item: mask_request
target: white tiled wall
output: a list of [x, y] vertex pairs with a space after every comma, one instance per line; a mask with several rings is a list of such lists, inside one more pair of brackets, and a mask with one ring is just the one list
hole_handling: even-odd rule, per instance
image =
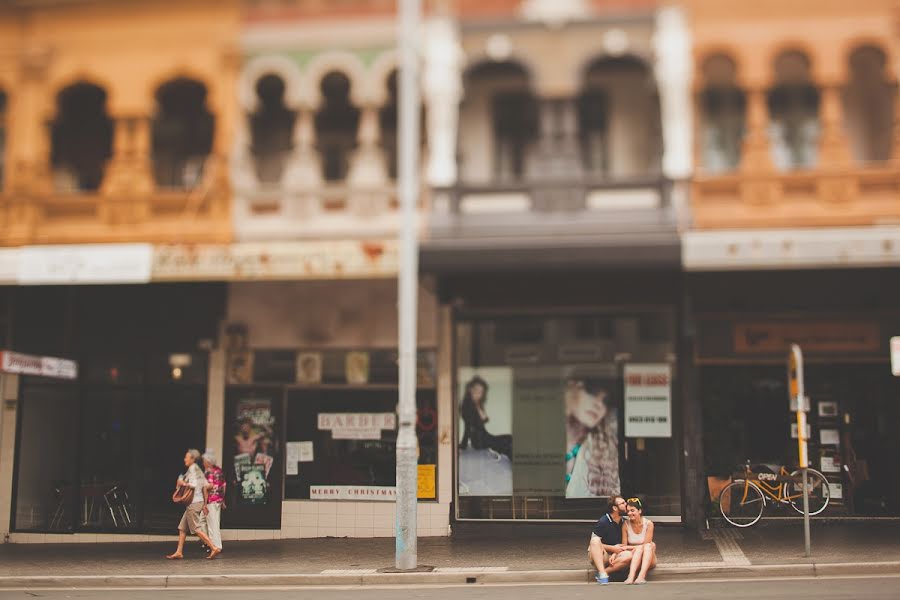
[[[395, 533], [395, 504], [387, 502], [317, 501], [285, 501], [282, 505], [282, 530], [222, 530], [223, 541], [271, 540], [325, 537], [393, 537]], [[82, 543], [141, 542], [177, 542], [177, 535], [168, 536], [133, 534], [58, 534], [12, 533], [9, 539], [11, 543]], [[418, 504], [418, 537], [439, 537], [449, 535], [449, 505], [430, 502]]]
[[[280, 534], [282, 539], [324, 537], [393, 537], [395, 533], [395, 504], [391, 502], [315, 501], [285, 501], [282, 505], [282, 528]], [[436, 537], [449, 535], [449, 505], [431, 502], [418, 504], [418, 536], [423, 537]]]

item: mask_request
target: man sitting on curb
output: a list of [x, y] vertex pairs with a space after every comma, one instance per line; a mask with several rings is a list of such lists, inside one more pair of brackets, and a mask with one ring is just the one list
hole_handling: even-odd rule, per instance
[[597, 570], [596, 581], [601, 584], [609, 584], [609, 574], [628, 569], [632, 556], [631, 550], [626, 550], [622, 543], [622, 515], [626, 512], [627, 506], [625, 500], [619, 496], [614, 496], [609, 498], [608, 511], [595, 525], [592, 532], [588, 552], [590, 561]]

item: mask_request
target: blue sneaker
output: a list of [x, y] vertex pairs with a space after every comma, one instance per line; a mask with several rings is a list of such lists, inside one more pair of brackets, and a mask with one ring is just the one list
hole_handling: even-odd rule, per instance
[[595, 575], [595, 581], [600, 584], [603, 585], [608, 585], [609, 583], [609, 577], [607, 576], [601, 576], [599, 573]]

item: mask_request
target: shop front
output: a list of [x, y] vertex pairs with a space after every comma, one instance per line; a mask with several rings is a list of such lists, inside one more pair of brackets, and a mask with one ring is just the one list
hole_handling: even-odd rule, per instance
[[528, 521], [593, 521], [605, 510], [606, 500], [611, 494], [642, 497], [648, 514], [661, 521], [681, 519], [680, 405], [678, 351], [678, 307], [681, 281], [677, 272], [649, 270], [623, 270], [522, 273], [443, 277], [441, 284], [441, 298], [454, 308], [454, 402], [457, 418], [455, 487], [457, 520]]
[[[388, 537], [394, 534], [398, 382], [396, 327], [396, 281], [387, 279], [364, 281], [278, 282], [238, 283], [230, 285], [228, 319], [224, 334], [226, 390], [223, 417], [223, 466], [229, 478], [228, 506], [223, 525], [229, 529], [278, 529], [282, 538], [339, 536], [362, 537]], [[440, 470], [451, 466], [439, 460], [436, 311], [433, 296], [424, 287], [420, 295], [420, 330], [416, 399], [418, 408], [420, 536], [447, 535], [449, 501], [440, 502], [437, 484]]]
[[[823, 516], [900, 516], [900, 493], [895, 466], [900, 458], [900, 444], [893, 428], [900, 419], [900, 380], [891, 373], [889, 339], [900, 332], [900, 313], [895, 309], [900, 298], [896, 271], [884, 270], [692, 275], [690, 280], [695, 309], [696, 341], [695, 356], [703, 415], [705, 465], [710, 491], [710, 514], [715, 515], [715, 492], [744, 463], [797, 466], [797, 426], [788, 400], [786, 363], [789, 344], [799, 343], [805, 358], [805, 388], [810, 401], [808, 427], [810, 466], [827, 475], [832, 501]], [[789, 510], [780, 516], [792, 516]]]
[[179, 518], [178, 507], [169, 500], [176, 478], [183, 470], [182, 458], [187, 448], [205, 448], [209, 352], [199, 348], [214, 341], [224, 299], [223, 287], [210, 285], [150, 286], [18, 288], [14, 294], [11, 345], [18, 350], [69, 358], [43, 372], [30, 369], [14, 371], [15, 380], [4, 385], [5, 417], [15, 416], [15, 435], [3, 439], [4, 451], [13, 455], [9, 525], [13, 540], [33, 534], [111, 534], [174, 533]]

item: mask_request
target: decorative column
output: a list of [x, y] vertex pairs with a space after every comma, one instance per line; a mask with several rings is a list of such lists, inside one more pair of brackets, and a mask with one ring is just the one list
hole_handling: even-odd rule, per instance
[[462, 72], [464, 57], [456, 24], [448, 11], [441, 11], [427, 22], [424, 55], [423, 87], [426, 107], [426, 123], [429, 152], [425, 184], [433, 188], [449, 188], [457, 183], [457, 164], [456, 157], [457, 147], [459, 104], [462, 97]]
[[748, 88], [746, 92], [747, 106], [745, 131], [739, 167], [739, 172], [742, 176], [741, 187], [741, 197], [744, 202], [750, 204], [763, 204], [773, 202], [779, 197], [781, 188], [775, 176], [768, 131], [769, 120], [766, 90], [761, 86]]
[[842, 93], [843, 86], [836, 82], [830, 82], [821, 88], [821, 101], [819, 113], [820, 131], [818, 142], [818, 160], [817, 169], [822, 173], [818, 181], [818, 196], [826, 202], [853, 202], [858, 195], [858, 181], [852, 173], [852, 160], [849, 139], [845, 132]]
[[844, 129], [843, 114], [843, 103], [841, 93], [842, 87], [836, 83], [823, 86], [821, 90], [821, 102], [819, 114], [820, 132], [818, 143], [819, 157], [818, 165], [824, 169], [848, 167], [852, 162], [850, 151], [849, 141]]
[[289, 216], [296, 218], [313, 216], [321, 212], [322, 205], [320, 192], [324, 183], [320, 158], [315, 146], [315, 135], [314, 110], [309, 107], [303, 107], [298, 112], [294, 123], [293, 148], [286, 163], [283, 178], [283, 186], [289, 197], [288, 204], [285, 209]]
[[388, 179], [386, 163], [382, 149], [379, 144], [380, 136], [379, 107], [371, 104], [363, 107], [361, 113], [357, 140], [358, 146], [352, 157], [347, 179], [350, 210], [357, 215], [375, 215], [385, 213], [388, 207], [389, 195], [387, 191]]
[[691, 177], [693, 149], [693, 116], [691, 95], [693, 70], [690, 34], [683, 11], [676, 7], [666, 7], [658, 11], [656, 19], [656, 30], [653, 40], [656, 56], [655, 73], [660, 101], [663, 141], [662, 171], [665, 176], [673, 180], [684, 180]]

